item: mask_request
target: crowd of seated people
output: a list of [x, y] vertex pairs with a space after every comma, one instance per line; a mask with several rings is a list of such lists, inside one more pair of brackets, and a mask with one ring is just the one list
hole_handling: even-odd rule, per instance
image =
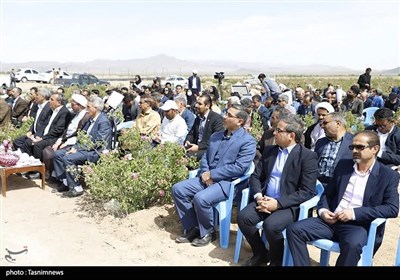
[[[240, 151], [246, 144], [238, 141], [237, 159], [250, 155], [256, 164], [256, 169], [250, 180], [252, 194], [250, 204], [239, 213], [239, 227], [249, 241], [255, 255], [245, 263], [249, 265], [282, 265], [283, 243], [281, 233], [290, 224], [296, 222], [300, 204], [315, 195], [313, 188], [318, 178], [327, 191], [335, 191], [339, 182], [345, 184], [346, 196], [350, 203], [322, 211], [324, 223], [349, 222], [357, 224], [360, 214], [355, 210], [346, 210], [365, 206], [348, 188], [360, 185], [365, 189], [370, 179], [375, 179], [375, 169], [379, 168], [392, 175], [386, 168], [396, 169], [400, 164], [400, 137], [394, 114], [400, 104], [398, 93], [394, 90], [386, 97], [381, 90], [371, 87], [360, 89], [358, 85], [352, 85], [344, 93], [340, 86], [335, 87], [330, 84], [324, 89], [314, 89], [310, 84], [304, 90], [299, 84], [293, 90], [260, 73], [260, 94], [242, 98], [240, 94], [234, 93], [228, 97], [226, 107], [219, 108], [221, 95], [214, 85], [202, 91], [197, 71], [192, 76], [191, 88], [185, 88], [180, 85], [173, 87], [169, 84], [162, 86], [159, 79], [154, 79], [151, 86], [145, 86], [139, 76], [129, 87], [108, 89], [104, 94], [97, 90], [76, 90], [70, 99], [66, 101], [62, 87], [52, 92], [44, 88], [31, 88], [27, 99], [23, 98], [21, 88], [13, 88], [0, 105], [8, 110], [1, 110], [0, 124], [5, 115], [16, 127], [30, 118], [35, 118], [33, 123], [26, 134], [14, 140], [13, 147], [44, 162], [46, 166], [46, 179], [57, 184], [56, 192], [64, 192], [68, 198], [83, 195], [82, 185], [66, 167], [71, 165], [74, 169], [88, 161], [97, 163], [101, 150], [111, 148], [112, 128], [107, 113], [113, 110], [107, 102], [114, 91], [124, 96], [120, 106], [123, 117], [120, 133], [127, 133], [131, 129], [136, 129], [155, 146], [167, 142], [173, 142], [185, 147], [187, 156], [196, 158], [204, 169], [196, 183], [197, 191], [203, 191], [207, 186], [223, 184], [218, 182], [230, 179], [218, 176], [218, 161], [225, 161], [224, 150], [237, 135], [245, 133], [246, 137], [240, 138], [253, 142], [250, 146], [254, 151], [244, 156]], [[203, 222], [209, 215], [209, 207], [213, 202], [207, 201], [207, 215], [183, 223], [185, 232], [176, 239], [178, 243], [190, 242], [195, 246], [206, 246], [216, 238], [212, 221]], [[196, 196], [190, 189], [194, 180], [182, 182], [175, 186], [173, 194], [180, 217], [183, 221], [188, 210], [194, 216], [190, 200], [197, 201]], [[363, 109], [373, 106], [378, 108], [374, 114], [374, 124], [355, 137], [347, 126], [344, 114], [349, 111], [356, 118], [363, 119]], [[90, 151], [82, 149], [76, 135], [79, 129], [88, 134], [93, 141], [104, 140], [107, 146], [96, 147]], [[336, 172], [355, 172], [358, 177], [361, 169], [369, 173], [368, 178], [361, 182], [333, 180]], [[259, 139], [249, 138], [257, 115], [260, 117], [263, 132]], [[290, 243], [293, 250], [303, 249], [292, 235], [303, 230], [303, 224], [291, 227]], [[256, 225], [260, 221], [264, 221], [263, 231], [270, 243], [270, 250], [265, 250]], [[398, 206], [398, 201], [382, 201], [378, 203], [393, 203], [392, 208], [385, 217], [392, 217]], [[314, 118], [315, 122], [307, 128], [301, 118], [307, 116]], [[226, 197], [226, 191], [218, 192], [218, 202]], [[246, 165], [240, 166], [237, 176], [249, 166], [246, 158]], [[297, 264], [305, 263], [298, 251]], [[354, 264], [354, 257], [351, 262], [339, 261], [340, 265]], [[392, 187], [393, 182], [388, 182], [387, 191], [393, 192]], [[352, 160], [360, 164], [348, 169]], [[327, 192], [327, 200], [332, 199], [332, 194]], [[200, 211], [205, 205], [194, 206]], [[184, 187], [190, 194], [180, 192]], [[183, 207], [182, 196], [188, 204]], [[39, 174], [28, 174], [32, 179]], [[210, 155], [210, 148], [216, 153]]]

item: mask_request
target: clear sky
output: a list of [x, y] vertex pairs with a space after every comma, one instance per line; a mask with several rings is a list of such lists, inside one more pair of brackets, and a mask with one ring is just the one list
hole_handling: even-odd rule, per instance
[[322, 64], [348, 67], [354, 69], [364, 69], [369, 66], [375, 69], [386, 69], [400, 66], [400, 1], [218, 1], [135, 1], [36, 1], [0, 0], [1, 16], [0, 60], [4, 62], [48, 61], [65, 62], [82, 62], [98, 59], [121, 59], [144, 58], [162, 53], [182, 59], [195, 60], [224, 60], [248, 62], [260, 62], [272, 65], [293, 65]]

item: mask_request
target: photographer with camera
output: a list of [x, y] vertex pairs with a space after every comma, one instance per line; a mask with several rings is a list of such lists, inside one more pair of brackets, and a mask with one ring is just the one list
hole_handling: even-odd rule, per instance
[[218, 79], [218, 84], [221, 85], [222, 85], [222, 81], [225, 77], [224, 76], [224, 72], [215, 72], [214, 79]]

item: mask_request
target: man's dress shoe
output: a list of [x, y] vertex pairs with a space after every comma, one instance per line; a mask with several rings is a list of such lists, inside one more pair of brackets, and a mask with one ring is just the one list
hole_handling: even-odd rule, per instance
[[248, 259], [244, 265], [245, 266], [266, 266], [269, 261], [269, 259], [268, 255], [264, 255], [260, 256], [258, 255], [256, 255]]
[[59, 183], [56, 188], [51, 191], [54, 193], [61, 192], [65, 192], [69, 191], [69, 187], [64, 185], [62, 182], [59, 182]]
[[192, 243], [193, 246], [200, 247], [205, 246], [216, 240], [216, 233], [214, 229], [213, 231], [212, 231], [205, 235], [201, 238], [199, 237], [193, 240]]
[[80, 196], [83, 194], [83, 191], [76, 191], [75, 188], [73, 188], [71, 189], [63, 195], [67, 196], [65, 197], [71, 197], [69, 198]]
[[194, 239], [198, 237], [200, 233], [199, 229], [194, 227], [195, 228], [193, 228], [189, 230], [184, 234], [176, 238], [176, 242], [179, 243], [191, 243]]

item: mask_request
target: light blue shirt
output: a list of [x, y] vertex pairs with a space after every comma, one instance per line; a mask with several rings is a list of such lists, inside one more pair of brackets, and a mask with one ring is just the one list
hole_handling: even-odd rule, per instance
[[287, 159], [290, 153], [295, 146], [297, 144], [295, 144], [283, 149], [283, 151], [280, 147], [279, 150], [276, 160], [266, 187], [266, 195], [268, 196], [276, 199], [280, 197], [281, 181], [282, 173]]

